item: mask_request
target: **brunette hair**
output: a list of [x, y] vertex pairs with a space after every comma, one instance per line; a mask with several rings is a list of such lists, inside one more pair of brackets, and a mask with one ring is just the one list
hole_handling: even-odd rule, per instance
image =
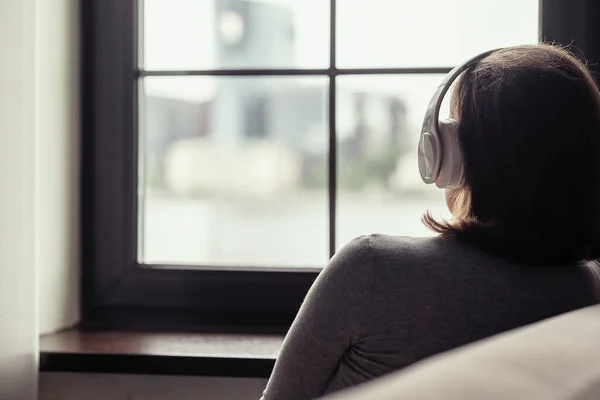
[[453, 191], [450, 200], [454, 218], [448, 221], [435, 220], [428, 212], [423, 218], [425, 225], [438, 233], [453, 234], [477, 244], [485, 250], [525, 263], [566, 264], [600, 257], [600, 92], [585, 64], [566, 50], [554, 45], [542, 44], [508, 48], [495, 52], [468, 68], [456, 81], [451, 100], [451, 114], [458, 122], [459, 140], [463, 153], [466, 185]]

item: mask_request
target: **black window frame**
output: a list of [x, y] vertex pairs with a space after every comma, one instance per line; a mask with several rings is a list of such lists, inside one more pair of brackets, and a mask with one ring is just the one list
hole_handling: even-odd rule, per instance
[[[174, 71], [145, 72], [138, 69], [138, 0], [81, 0], [82, 108], [81, 175], [82, 295], [81, 300], [82, 328], [97, 329], [139, 329], [286, 332], [305, 295], [318, 273], [313, 270], [272, 270], [268, 268], [238, 269], [185, 268], [166, 265], [147, 267], [139, 265], [137, 250], [138, 180], [137, 139], [138, 83], [141, 76], [156, 75], [259, 76], [320, 75], [329, 77], [329, 201], [330, 255], [335, 251], [336, 163], [336, 77], [340, 75], [446, 73], [452, 68], [389, 68], [337, 69], [335, 59], [335, 0], [330, 0], [330, 66], [323, 69], [306, 69]], [[599, 34], [600, 7], [591, 0], [540, 0], [540, 18], [541, 40], [574, 45], [587, 56], [596, 72], [600, 61]]]

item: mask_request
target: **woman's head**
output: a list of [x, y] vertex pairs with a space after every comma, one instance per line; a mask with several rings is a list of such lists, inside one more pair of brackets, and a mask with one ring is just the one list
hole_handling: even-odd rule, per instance
[[451, 99], [451, 116], [458, 121], [459, 140], [463, 153], [466, 185], [447, 193], [447, 200], [454, 217], [452, 221], [437, 222], [428, 213], [424, 218], [426, 225], [437, 232], [453, 233], [477, 242], [486, 249], [523, 262], [568, 263], [583, 259], [600, 257], [600, 93], [585, 65], [565, 50], [551, 45], [534, 45], [509, 48], [497, 51], [466, 70], [456, 82]]

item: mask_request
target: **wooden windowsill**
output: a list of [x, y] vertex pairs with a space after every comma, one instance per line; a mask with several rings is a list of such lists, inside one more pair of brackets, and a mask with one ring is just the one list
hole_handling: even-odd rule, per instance
[[180, 333], [98, 332], [87, 332], [71, 330], [42, 337], [40, 341], [40, 370], [44, 372], [73, 372], [139, 374], [212, 376], [268, 378], [283, 340], [283, 335], [269, 335]]

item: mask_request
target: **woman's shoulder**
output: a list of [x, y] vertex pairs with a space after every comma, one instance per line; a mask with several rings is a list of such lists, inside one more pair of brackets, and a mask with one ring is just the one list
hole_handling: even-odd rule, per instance
[[466, 244], [451, 236], [441, 235], [426, 237], [395, 236], [382, 234], [371, 234], [355, 238], [340, 250], [336, 255], [341, 261], [354, 267], [367, 266], [376, 269], [405, 267], [416, 266], [420, 268], [442, 264], [447, 265], [449, 261], [454, 260], [466, 261], [481, 257], [480, 251]]
[[400, 236], [373, 233], [356, 237], [346, 244], [340, 251], [369, 251], [374, 250], [378, 252], [383, 252], [392, 251], [400, 249], [404, 249], [419, 248], [444, 245], [442, 244], [447, 241], [438, 235], [430, 237], [422, 237]]
[[445, 236], [439, 235], [428, 237], [397, 236], [382, 234], [370, 234], [358, 237], [354, 239], [345, 246], [348, 250], [355, 251], [370, 251], [374, 257], [401, 257], [405, 258], [412, 255], [420, 257], [429, 255], [433, 255], [450, 251], [454, 252], [464, 247], [459, 241], [449, 236]]

